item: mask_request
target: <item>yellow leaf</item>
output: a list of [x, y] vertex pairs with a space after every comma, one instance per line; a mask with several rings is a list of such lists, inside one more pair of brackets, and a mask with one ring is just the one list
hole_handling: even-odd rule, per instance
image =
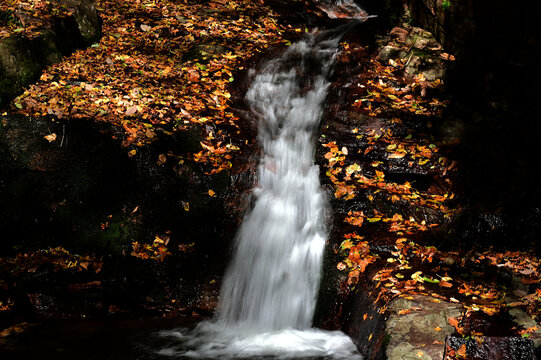
[[419, 282], [423, 283], [424, 281], [424, 280], [421, 275], [422, 273], [422, 271], [419, 271], [415, 272], [415, 273], [411, 275], [411, 278], [416, 281]]
[[52, 142], [56, 140], [57, 136], [55, 133], [51, 133], [51, 134], [44, 136], [44, 137], [47, 141]]
[[403, 153], [400, 153], [396, 152], [391, 154], [388, 156], [388, 159], [398, 159], [402, 158], [407, 154]]
[[361, 170], [361, 168], [357, 163], [350, 165], [346, 168], [346, 174], [351, 175], [353, 173]]
[[215, 195], [215, 192], [212, 190], [208, 190], [208, 195], [212, 197], [216, 196]]

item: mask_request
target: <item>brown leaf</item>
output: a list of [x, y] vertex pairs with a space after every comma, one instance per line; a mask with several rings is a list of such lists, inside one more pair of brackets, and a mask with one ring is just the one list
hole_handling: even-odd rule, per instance
[[159, 154], [158, 159], [158, 164], [161, 165], [165, 164], [167, 160], [167, 158], [165, 154]]
[[130, 107], [126, 110], [125, 115], [130, 116], [134, 114], [138, 111], [138, 107], [135, 105], [134, 105]]
[[150, 139], [154, 139], [152, 138], [156, 137], [156, 133], [154, 133], [151, 129], [147, 129], [145, 133], [146, 137]]

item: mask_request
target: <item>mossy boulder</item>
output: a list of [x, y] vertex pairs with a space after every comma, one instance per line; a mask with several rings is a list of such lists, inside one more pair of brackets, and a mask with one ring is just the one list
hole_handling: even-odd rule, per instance
[[39, 35], [31, 39], [16, 33], [0, 41], [0, 109], [7, 107], [8, 103], [20, 93], [24, 87], [37, 80], [45, 67], [60, 61], [63, 56], [67, 56], [77, 49], [86, 47], [98, 41], [101, 36], [101, 23], [93, 0], [58, 0], [54, 2], [72, 11], [72, 15], [68, 17], [57, 16], [52, 18], [39, 33]]

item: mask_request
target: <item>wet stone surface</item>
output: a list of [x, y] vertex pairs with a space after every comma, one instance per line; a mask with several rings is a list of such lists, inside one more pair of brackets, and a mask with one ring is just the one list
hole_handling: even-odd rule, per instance
[[451, 335], [455, 329], [448, 324], [448, 318], [460, 315], [461, 308], [459, 304], [443, 301], [427, 296], [414, 295], [409, 297], [397, 298], [389, 304], [390, 315], [386, 323], [386, 335], [389, 340], [386, 350], [386, 355], [389, 360], [402, 359], [406, 360], [413, 359], [443, 359], [445, 336]]
[[536, 360], [533, 343], [531, 340], [517, 337], [489, 337], [483, 336], [472, 338], [467, 338], [451, 336], [447, 338], [446, 345], [446, 352], [443, 360], [448, 360], [460, 358], [471, 360], [483, 360], [487, 359], [496, 360]]

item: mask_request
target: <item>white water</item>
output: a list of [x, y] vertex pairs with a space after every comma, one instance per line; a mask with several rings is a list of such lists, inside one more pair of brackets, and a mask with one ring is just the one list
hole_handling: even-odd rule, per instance
[[[246, 97], [259, 122], [259, 139], [263, 154], [258, 173], [258, 184], [254, 192], [255, 204], [251, 212], [245, 217], [239, 232], [233, 261], [226, 275], [221, 294], [221, 302], [218, 315], [219, 322], [229, 325], [241, 322], [255, 330], [272, 330], [288, 328], [305, 329], [310, 327], [320, 278], [321, 259], [326, 237], [324, 222], [325, 198], [320, 188], [318, 167], [313, 162], [314, 138], [322, 111], [322, 105], [327, 93], [328, 83], [325, 78], [330, 68], [335, 50], [333, 41], [316, 44], [301, 41], [291, 46], [281, 58], [269, 62], [254, 79]], [[306, 73], [309, 67], [320, 68], [321, 73], [315, 76]]]
[[257, 121], [262, 152], [258, 175], [258, 182], [253, 192], [254, 207], [246, 214], [237, 236], [233, 260], [225, 276], [221, 292], [219, 309], [214, 321], [201, 323], [193, 330], [162, 331], [159, 335], [170, 340], [169, 345], [162, 348], [158, 353], [167, 356], [212, 359], [262, 358], [273, 359], [362, 359], [351, 339], [339, 331], [330, 332], [311, 328], [320, 277], [322, 256], [327, 235], [325, 223], [326, 201], [319, 182], [319, 170], [313, 161], [315, 137], [329, 86], [328, 77], [333, 65], [339, 40], [346, 26], [331, 32], [307, 35], [305, 39], [294, 44], [279, 58], [269, 61], [255, 76], [246, 98]]

